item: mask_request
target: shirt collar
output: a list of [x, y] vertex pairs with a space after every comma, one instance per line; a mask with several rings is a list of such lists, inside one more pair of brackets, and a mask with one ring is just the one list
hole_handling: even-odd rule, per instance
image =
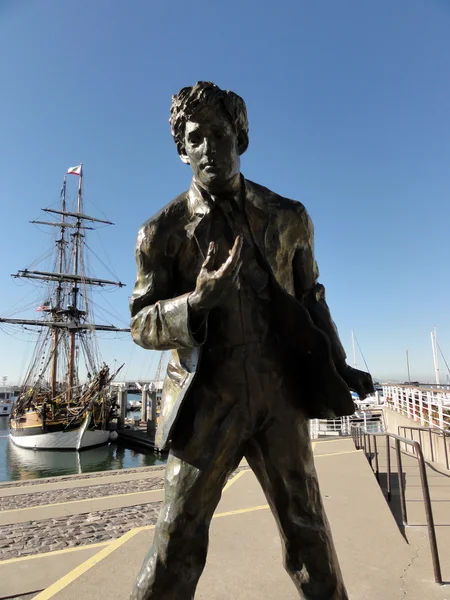
[[[209, 193], [198, 185], [193, 178], [191, 184], [188, 194], [190, 213], [194, 219], [202, 218], [210, 212], [217, 201], [225, 211], [230, 210], [231, 207], [219, 197], [216, 197]], [[245, 192], [245, 181], [242, 175], [241, 177], [241, 187], [238, 193], [233, 198], [227, 197], [228, 202], [233, 201], [242, 209], [242, 196]]]

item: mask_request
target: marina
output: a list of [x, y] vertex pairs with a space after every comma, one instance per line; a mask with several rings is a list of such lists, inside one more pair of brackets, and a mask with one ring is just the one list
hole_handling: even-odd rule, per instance
[[25, 481], [37, 478], [47, 478], [55, 476], [81, 475], [101, 471], [119, 470], [123, 469], [148, 467], [166, 463], [166, 456], [154, 452], [150, 446], [134, 442], [131, 435], [125, 445], [122, 443], [112, 442], [97, 448], [84, 450], [79, 452], [44, 450], [35, 451], [28, 449], [19, 448], [10, 441], [8, 418], [0, 419], [0, 482], [15, 481]]

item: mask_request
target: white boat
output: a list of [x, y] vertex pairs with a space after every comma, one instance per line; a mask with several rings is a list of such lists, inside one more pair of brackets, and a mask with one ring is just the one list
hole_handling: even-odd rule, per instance
[[14, 394], [13, 389], [4, 385], [0, 387], [0, 417], [10, 417], [14, 403]]
[[11, 435], [10, 438], [13, 443], [21, 448], [45, 450], [51, 449], [54, 450], [79, 450], [103, 445], [109, 441], [111, 433], [108, 429], [103, 430], [99, 429], [88, 429], [83, 427], [68, 431], [61, 431], [32, 435]]
[[142, 402], [137, 400], [131, 400], [129, 403], [129, 410], [132, 411], [136, 411], [141, 409], [142, 407]]

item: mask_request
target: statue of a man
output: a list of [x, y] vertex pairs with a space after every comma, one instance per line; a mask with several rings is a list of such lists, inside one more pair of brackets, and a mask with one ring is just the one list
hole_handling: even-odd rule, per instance
[[245, 457], [259, 480], [278, 525], [284, 549], [284, 564], [299, 592], [309, 600], [345, 600], [347, 596], [320, 495], [309, 435], [308, 418], [334, 418], [355, 412], [349, 388], [364, 396], [374, 390], [369, 374], [350, 368], [326, 303], [323, 286], [319, 283], [313, 245], [313, 226], [304, 206], [245, 179], [240, 172], [240, 157], [249, 146], [246, 106], [241, 97], [210, 82], [199, 82], [173, 97], [170, 122], [179, 157], [193, 169], [191, 189], [181, 194], [143, 225], [138, 235], [136, 251], [137, 279], [131, 302], [133, 340], [144, 348], [173, 351], [165, 382], [156, 442], [161, 449], [170, 449], [166, 471], [164, 504], [156, 527], [153, 544], [141, 568], [131, 596], [134, 600], [191, 600], [206, 561], [209, 525], [228, 477]]

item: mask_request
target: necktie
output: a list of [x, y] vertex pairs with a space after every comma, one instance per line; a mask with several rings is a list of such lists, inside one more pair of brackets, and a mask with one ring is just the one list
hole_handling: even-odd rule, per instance
[[241, 253], [241, 258], [242, 264], [240, 274], [252, 287], [258, 294], [267, 286], [268, 280], [268, 274], [261, 266], [258, 261], [254, 242], [245, 213], [236, 201], [222, 201], [219, 205], [230, 229], [232, 236], [232, 244], [238, 235], [243, 236], [243, 243]]

